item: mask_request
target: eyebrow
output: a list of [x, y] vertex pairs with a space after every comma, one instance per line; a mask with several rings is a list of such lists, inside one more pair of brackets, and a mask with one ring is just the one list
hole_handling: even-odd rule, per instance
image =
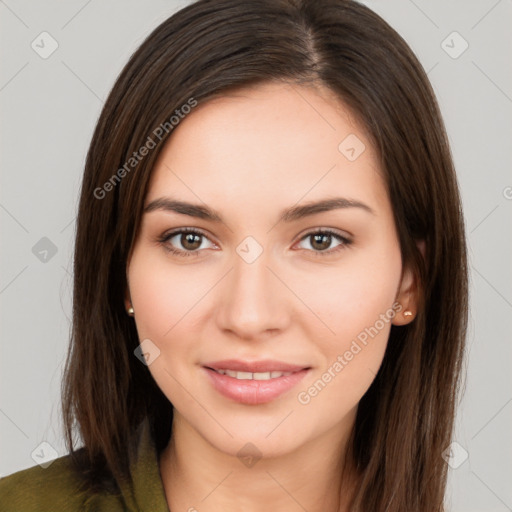
[[[292, 207], [281, 212], [279, 217], [279, 221], [290, 222], [298, 220], [311, 215], [336, 209], [358, 208], [375, 216], [375, 211], [369, 206], [359, 201], [345, 198], [332, 198], [308, 203], [298, 206]], [[144, 213], [148, 213], [157, 210], [170, 211], [218, 223], [224, 223], [223, 219], [217, 211], [206, 206], [195, 204], [166, 197], [162, 197], [151, 201], [144, 209]]]

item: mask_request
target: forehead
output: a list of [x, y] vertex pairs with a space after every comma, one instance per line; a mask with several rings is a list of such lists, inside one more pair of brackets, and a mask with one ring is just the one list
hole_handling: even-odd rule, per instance
[[222, 210], [234, 206], [277, 208], [299, 202], [312, 200], [329, 195], [355, 196], [359, 199], [376, 204], [386, 200], [385, 186], [377, 162], [377, 156], [364, 129], [346, 106], [328, 89], [278, 83], [270, 83], [229, 93], [201, 104], [182, 120], [166, 143], [153, 170], [146, 202], [167, 194], [196, 202], [202, 200]]

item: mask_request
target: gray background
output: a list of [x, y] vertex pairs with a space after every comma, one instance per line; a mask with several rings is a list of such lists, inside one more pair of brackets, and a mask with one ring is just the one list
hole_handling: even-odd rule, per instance
[[[0, 0], [2, 64], [0, 72], [2, 186], [0, 191], [1, 255], [0, 292], [1, 310], [0, 417], [0, 475], [6, 475], [39, 462], [30, 454], [65, 455], [60, 420], [60, 383], [70, 326], [72, 249], [77, 196], [87, 148], [104, 99], [125, 62], [150, 31], [187, 2], [163, 1], [56, 1]], [[381, 15], [406, 39], [428, 72], [445, 118], [463, 196], [470, 249], [471, 279], [471, 308], [465, 395], [459, 408], [455, 446], [450, 459], [448, 508], [454, 512], [501, 511], [512, 510], [512, 364], [512, 281], [511, 276], [512, 138], [511, 0], [386, 0], [368, 0], [363, 2]], [[39, 36], [45, 30], [58, 42], [58, 49], [45, 60], [30, 46], [34, 40], [40, 51], [51, 49], [49, 36]]]

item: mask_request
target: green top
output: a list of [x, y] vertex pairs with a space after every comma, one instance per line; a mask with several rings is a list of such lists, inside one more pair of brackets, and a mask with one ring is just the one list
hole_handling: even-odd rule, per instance
[[119, 484], [121, 494], [83, 494], [78, 491], [79, 483], [71, 467], [69, 454], [56, 459], [45, 469], [37, 465], [17, 472], [0, 479], [0, 512], [100, 512], [104, 511], [113, 512], [169, 512], [159, 468], [157, 452], [149, 430], [149, 424], [147, 420], [141, 424], [138, 444], [135, 450], [129, 452], [130, 472], [133, 482], [133, 487], [126, 484]]

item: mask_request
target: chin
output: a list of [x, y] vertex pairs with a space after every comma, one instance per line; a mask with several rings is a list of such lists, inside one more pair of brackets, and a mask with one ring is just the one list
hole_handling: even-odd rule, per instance
[[219, 427], [215, 429], [216, 435], [212, 435], [213, 430], [208, 427], [207, 431], [202, 431], [201, 427], [197, 428], [198, 433], [212, 446], [221, 452], [234, 457], [253, 455], [257, 457], [272, 458], [284, 456], [293, 452], [315, 437], [315, 433], [306, 429], [306, 425], [296, 421], [286, 424], [293, 415], [283, 421], [289, 413], [285, 413], [278, 416], [273, 416], [271, 420], [261, 421], [253, 416], [245, 421], [238, 420], [224, 423], [229, 434]]

